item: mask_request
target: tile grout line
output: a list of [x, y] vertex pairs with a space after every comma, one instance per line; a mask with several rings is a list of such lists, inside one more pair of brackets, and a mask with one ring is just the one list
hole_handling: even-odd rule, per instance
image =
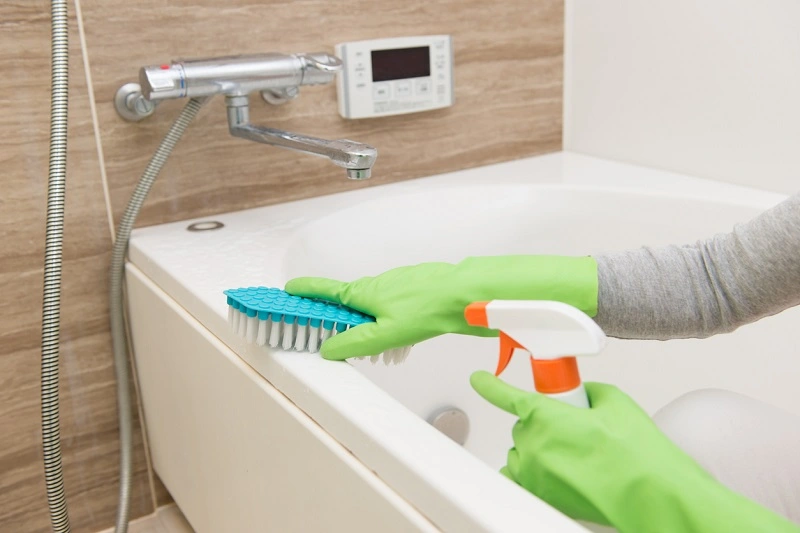
[[[96, 146], [98, 156], [106, 210], [112, 245], [116, 237], [113, 210], [111, 202], [101, 138], [92, 78], [83, 22], [80, 0], [74, 0], [83, 63]], [[156, 494], [153, 468], [149, 450], [142, 409], [141, 402], [137, 401], [137, 408], [139, 415], [139, 424], [143, 434], [144, 448], [151, 502], [153, 512], [157, 511], [158, 505]], [[138, 383], [134, 367], [134, 386], [137, 397], [139, 397]], [[128, 326], [126, 319], [126, 334], [130, 346]]]
[[93, 124], [93, 128], [100, 169], [101, 179], [106, 207], [106, 211], [111, 237], [112, 245], [115, 238], [115, 226], [108, 184], [107, 175], [99, 128], [99, 122], [97, 114], [96, 105], [88, 55], [88, 48], [86, 42], [81, 9], [80, 0], [74, 0], [84, 70], [88, 91], [90, 111]]

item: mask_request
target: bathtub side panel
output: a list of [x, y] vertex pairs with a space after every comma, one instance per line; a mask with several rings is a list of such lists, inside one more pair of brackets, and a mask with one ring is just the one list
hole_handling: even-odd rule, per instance
[[409, 505], [270, 384], [198, 324], [134, 267], [128, 267], [127, 281], [136, 369], [153, 466], [197, 533], [225, 531], [354, 531], [437, 531], [418, 511]]

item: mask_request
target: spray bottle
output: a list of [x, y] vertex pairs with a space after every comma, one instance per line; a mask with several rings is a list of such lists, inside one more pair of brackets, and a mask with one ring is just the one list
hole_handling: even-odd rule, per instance
[[535, 391], [578, 407], [589, 408], [589, 403], [578, 369], [576, 356], [597, 355], [606, 345], [606, 336], [599, 326], [587, 315], [571, 305], [554, 301], [494, 300], [486, 302], [474, 302], [465, 308], [465, 318], [469, 324], [499, 330], [500, 346], [498, 364], [494, 375], [499, 376], [509, 363], [517, 348], [529, 353]]

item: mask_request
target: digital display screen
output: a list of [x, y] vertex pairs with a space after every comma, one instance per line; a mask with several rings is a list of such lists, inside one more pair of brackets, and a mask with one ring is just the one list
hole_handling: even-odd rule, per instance
[[371, 51], [372, 69], [372, 81], [376, 82], [430, 76], [430, 52], [428, 46], [410, 48], [382, 50], [375, 50]]

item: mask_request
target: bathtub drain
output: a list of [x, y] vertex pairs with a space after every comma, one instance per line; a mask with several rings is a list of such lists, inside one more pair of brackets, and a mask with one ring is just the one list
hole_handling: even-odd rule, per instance
[[224, 223], [217, 221], [204, 221], [200, 222], [196, 222], [190, 225], [186, 229], [189, 231], [195, 232], [200, 231], [206, 231], [218, 229], [224, 227]]
[[428, 421], [436, 428], [454, 441], [461, 445], [465, 444], [469, 431], [469, 419], [465, 412], [460, 409], [453, 407], [447, 407], [436, 411], [429, 416]]

